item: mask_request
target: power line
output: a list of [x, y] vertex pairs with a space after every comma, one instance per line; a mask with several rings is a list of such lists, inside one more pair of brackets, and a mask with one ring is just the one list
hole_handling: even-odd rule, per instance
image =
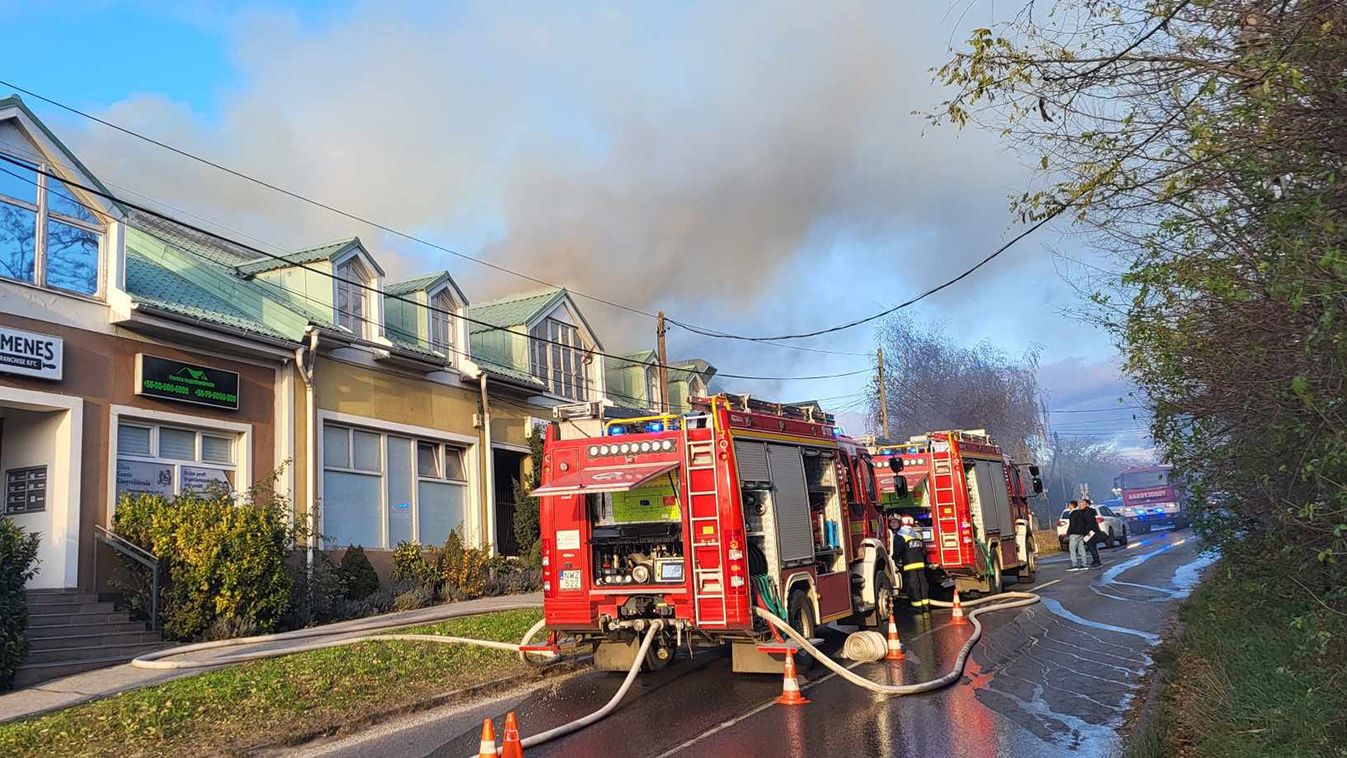
[[[177, 226], [284, 264], [288, 267], [296, 268], [357, 287], [365, 291], [383, 295], [384, 299], [398, 301], [484, 327], [487, 331], [504, 331], [531, 341], [571, 349], [575, 346], [532, 335], [509, 331], [509, 327], [493, 324], [397, 295], [389, 295], [362, 281], [345, 279], [333, 273], [320, 270], [261, 249], [166, 215], [138, 204], [116, 197], [109, 193], [66, 178], [41, 168], [35, 168], [18, 159], [0, 153], [0, 160], [61, 182], [67, 185]], [[869, 367], [859, 370], [834, 374], [790, 377], [757, 376], [717, 372], [718, 377], [757, 381], [805, 381], [841, 378], [870, 372]], [[591, 349], [584, 351], [586, 355], [598, 355], [629, 363], [627, 357]], [[0, 167], [1, 172], [36, 185], [35, 181], [13, 171]], [[660, 364], [650, 364], [678, 371], [688, 371], [685, 367]], [[101, 213], [101, 209], [89, 208], [89, 210]]]
[[[230, 175], [348, 219], [380, 230], [398, 237], [546, 287], [564, 289], [561, 285], [458, 251], [425, 238], [339, 208], [209, 159], [105, 119], [0, 78], [0, 84], [103, 126]], [[649, 318], [658, 319], [657, 313], [570, 288], [564, 288], [576, 296]], [[830, 350], [783, 344], [779, 347], [797, 350], [844, 355], [867, 355], [863, 353]], [[705, 327], [697, 327], [680, 322], [673, 322], [692, 332], [703, 329], [712, 334], [724, 334]]]

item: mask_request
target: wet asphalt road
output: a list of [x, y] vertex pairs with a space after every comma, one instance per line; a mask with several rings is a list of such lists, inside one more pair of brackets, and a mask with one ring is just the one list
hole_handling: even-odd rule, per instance
[[[656, 675], [641, 675], [618, 710], [603, 721], [554, 742], [528, 750], [528, 756], [923, 756], [1105, 756], [1117, 747], [1116, 731], [1150, 660], [1148, 652], [1212, 556], [1199, 554], [1189, 531], [1139, 536], [1130, 547], [1103, 551], [1105, 569], [1068, 574], [1065, 555], [1043, 560], [1035, 585], [1044, 602], [1027, 608], [980, 615], [985, 631], [958, 684], [936, 693], [896, 698], [875, 696], [817, 667], [803, 682], [809, 705], [785, 707], [772, 703], [780, 691], [780, 677], [731, 674], [728, 655], [709, 650]], [[458, 758], [476, 755], [482, 716], [496, 718], [498, 734], [505, 710], [515, 710], [525, 736], [589, 714], [608, 701], [623, 675], [586, 672], [535, 690], [517, 693], [471, 709], [426, 714], [407, 724], [310, 752], [328, 755], [428, 755]], [[910, 683], [936, 677], [948, 668], [972, 627], [951, 627], [947, 610], [925, 618], [900, 615], [899, 623], [908, 658], [899, 664], [873, 663], [855, 665], [856, 673], [884, 683]]]

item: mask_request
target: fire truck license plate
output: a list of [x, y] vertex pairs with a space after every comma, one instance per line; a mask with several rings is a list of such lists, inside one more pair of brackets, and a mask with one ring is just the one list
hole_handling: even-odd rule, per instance
[[560, 572], [560, 589], [581, 589], [581, 579], [582, 573], [578, 570], [564, 570]]

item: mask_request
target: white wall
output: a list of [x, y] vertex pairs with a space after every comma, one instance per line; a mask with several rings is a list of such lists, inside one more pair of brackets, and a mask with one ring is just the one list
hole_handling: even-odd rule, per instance
[[68, 410], [34, 410], [3, 408], [3, 435], [0, 439], [0, 472], [16, 468], [47, 465], [47, 488], [46, 511], [12, 515], [11, 519], [26, 530], [40, 534], [38, 575], [28, 586], [32, 588], [55, 588], [76, 586], [79, 532], [78, 461], [81, 445], [71, 443], [71, 435], [78, 432], [75, 412]]

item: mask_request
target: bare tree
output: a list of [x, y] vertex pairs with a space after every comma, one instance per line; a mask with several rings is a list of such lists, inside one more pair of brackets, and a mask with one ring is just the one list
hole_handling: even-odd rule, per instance
[[[942, 324], [923, 326], [900, 313], [883, 322], [877, 334], [884, 351], [886, 388], [890, 425], [898, 438], [944, 429], [986, 429], [1014, 458], [1030, 461], [1042, 446], [1043, 425], [1039, 412], [1039, 390], [1037, 382], [1038, 347], [1032, 347], [1016, 358], [985, 342], [970, 347], [957, 344], [944, 333]], [[870, 400], [871, 418], [879, 419], [879, 400], [877, 390]]]

